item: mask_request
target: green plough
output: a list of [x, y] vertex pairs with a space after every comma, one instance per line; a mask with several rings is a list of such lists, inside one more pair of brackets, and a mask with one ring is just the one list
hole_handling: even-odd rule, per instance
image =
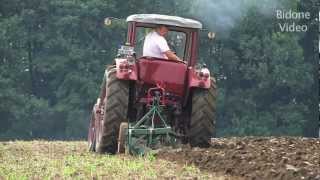
[[120, 126], [119, 138], [118, 147], [118, 153], [123, 153], [123, 152], [134, 155], [143, 155], [154, 149], [160, 148], [162, 146], [170, 146], [176, 144], [176, 135], [172, 129], [167, 123], [166, 119], [162, 115], [162, 105], [160, 105], [160, 96], [155, 96], [150, 107], [149, 111], [138, 121], [134, 123], [122, 123]]

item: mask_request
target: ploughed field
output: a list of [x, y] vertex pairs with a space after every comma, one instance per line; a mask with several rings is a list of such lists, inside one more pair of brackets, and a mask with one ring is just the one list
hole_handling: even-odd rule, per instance
[[261, 180], [262, 179], [274, 180], [281, 179], [293, 180], [297, 179], [301, 180], [305, 179], [316, 180], [320, 180], [320, 139], [300, 138], [287, 137], [275, 138], [247, 137], [242, 138], [224, 138], [212, 139], [212, 144], [210, 148], [204, 149], [184, 147], [180, 149], [161, 151], [157, 157], [182, 164], [192, 164], [204, 172], [218, 172], [222, 174], [229, 175], [243, 179]]
[[184, 146], [174, 149], [168, 148], [164, 148], [143, 157], [134, 157], [127, 155], [103, 155], [87, 152], [87, 143], [83, 141], [13, 141], [0, 142], [0, 179], [113, 179], [216, 179], [220, 180], [227, 179], [233, 179], [237, 180], [242, 179], [314, 179], [320, 179], [320, 139], [297, 138], [287, 137], [275, 138], [246, 137], [242, 138], [223, 138], [213, 139], [211, 147], [203, 149]]

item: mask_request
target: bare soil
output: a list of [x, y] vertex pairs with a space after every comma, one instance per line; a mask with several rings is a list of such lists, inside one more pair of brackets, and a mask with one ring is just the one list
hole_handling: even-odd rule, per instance
[[162, 149], [157, 153], [157, 157], [163, 159], [176, 162], [182, 164], [193, 164], [201, 170], [211, 173], [219, 173], [233, 177], [239, 177], [239, 179], [259, 180], [263, 179], [282, 180], [293, 180], [297, 179], [316, 180], [320, 180], [320, 139], [285, 137], [278, 138], [250, 137], [245, 137], [241, 138], [222, 138], [212, 139], [212, 143], [210, 148], [203, 149], [186, 146], [176, 149]]

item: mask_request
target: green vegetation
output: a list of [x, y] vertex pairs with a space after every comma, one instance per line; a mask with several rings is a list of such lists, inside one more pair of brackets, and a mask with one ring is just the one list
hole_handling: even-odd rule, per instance
[[[110, 16], [123, 18], [136, 13], [158, 13], [195, 18], [203, 22], [205, 28], [215, 31], [217, 39], [209, 41], [204, 32], [201, 38], [200, 60], [206, 63], [217, 78], [219, 96], [217, 110], [218, 136], [242, 135], [282, 135], [315, 136], [318, 118], [318, 57], [317, 38], [318, 26], [314, 19], [318, 16], [317, 0], [294, 1], [290, 0], [273, 1], [243, 0], [233, 4], [225, 0], [215, 1], [216, 5], [226, 2], [229, 6], [215, 6], [212, 1], [204, 0], [191, 1], [147, 0], [138, 1], [108, 0], [0, 0], [0, 139], [32, 139], [36, 138], [59, 139], [77, 139], [85, 137], [92, 107], [96, 99], [103, 74], [105, 65], [111, 63], [119, 45], [125, 42], [126, 26], [122, 23], [116, 23], [108, 28], [103, 25], [104, 18]], [[274, 2], [279, 8], [310, 12], [312, 19], [299, 22], [308, 25], [309, 31], [305, 33], [282, 33], [277, 26], [278, 21], [271, 7], [272, 3], [267, 2]], [[65, 170], [65, 174], [72, 173], [73, 168]]]
[[158, 159], [153, 155], [142, 157], [134, 157], [122, 155], [110, 156], [112, 155], [101, 155], [87, 152], [86, 146], [86, 142], [76, 141], [65, 142], [59, 141], [10, 141], [1, 143], [0, 144], [0, 179], [3, 178], [11, 180], [20, 179], [81, 179], [126, 179], [129, 177], [133, 179], [149, 179], [182, 178], [193, 178], [208, 179], [213, 176], [205, 172], [200, 172], [199, 169], [192, 165], [186, 165], [182, 166], [168, 161]]

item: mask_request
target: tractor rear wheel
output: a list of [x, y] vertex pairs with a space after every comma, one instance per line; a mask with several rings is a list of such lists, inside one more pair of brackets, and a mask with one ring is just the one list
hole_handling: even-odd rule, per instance
[[114, 154], [117, 152], [118, 138], [119, 129], [120, 125], [123, 120], [127, 119], [128, 108], [129, 96], [129, 82], [117, 79], [116, 74], [116, 68], [110, 68], [106, 74], [106, 96], [104, 108], [104, 118], [101, 124], [99, 125], [103, 126], [100, 128], [101, 132], [99, 134], [97, 142], [96, 147], [97, 152], [102, 153], [106, 152], [107, 153]]
[[189, 141], [191, 146], [195, 147], [208, 147], [210, 144], [210, 138], [214, 135], [215, 131], [215, 124], [216, 102], [216, 89], [215, 85], [213, 81], [211, 81], [211, 87], [208, 89], [196, 89], [193, 91], [192, 102], [192, 107], [189, 128], [188, 135]]

